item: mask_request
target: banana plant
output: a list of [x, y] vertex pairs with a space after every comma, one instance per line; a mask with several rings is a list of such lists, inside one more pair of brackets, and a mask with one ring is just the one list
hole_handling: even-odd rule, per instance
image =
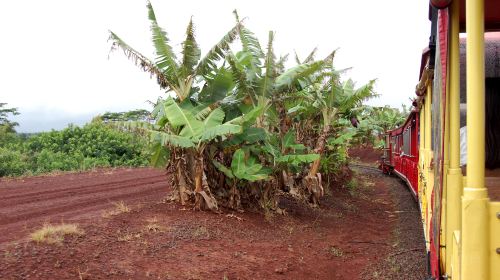
[[[286, 131], [281, 121], [286, 114], [282, 109], [281, 103], [285, 97], [291, 93], [309, 85], [311, 77], [322, 71], [325, 64], [324, 60], [314, 61], [308, 61], [286, 70], [284, 69], [283, 65], [285, 57], [277, 61], [273, 50], [274, 36], [274, 32], [270, 31], [269, 34], [267, 48], [266, 52], [263, 51], [254, 34], [242, 25], [239, 30], [239, 36], [242, 46], [242, 50], [235, 54], [229, 52], [226, 58], [235, 83], [234, 94], [238, 99], [243, 101], [243, 106], [254, 107], [266, 104], [265, 108], [261, 115], [257, 119], [256, 126], [266, 128], [266, 130], [273, 130], [277, 128], [283, 137]], [[235, 12], [237, 23], [240, 19]]]
[[[236, 196], [238, 182], [252, 188], [239, 188], [249, 193], [256, 190], [264, 205], [269, 196], [275, 196], [275, 175], [294, 173], [303, 177], [302, 183], [298, 185], [308, 193], [310, 201], [317, 204], [323, 193], [319, 173], [321, 160], [329, 150], [325, 148], [331, 135], [340, 133], [336, 126], [340, 118], [355, 117], [361, 102], [374, 96], [373, 81], [357, 89], [352, 80], [340, 81], [341, 72], [333, 68], [334, 51], [324, 59], [315, 60], [316, 49], [311, 52], [304, 61], [297, 58], [299, 64], [287, 70], [284, 65], [287, 55], [277, 60], [273, 49], [274, 33], [269, 31], [267, 47], [264, 51], [256, 36], [246, 28], [235, 11], [236, 23], [203, 58], [195, 38], [193, 20], [189, 21], [180, 54], [175, 55], [167, 33], [159, 26], [151, 2], [146, 2], [155, 53], [153, 60], [132, 48], [111, 31], [112, 50], [119, 49], [141, 69], [155, 77], [161, 88], [166, 91], [168, 97], [158, 100], [152, 113], [156, 123], [136, 125], [141, 129], [149, 132], [153, 141], [152, 163], [169, 168], [174, 171], [173, 178], [175, 193], [182, 204], [194, 198], [196, 208], [206, 207], [217, 211], [218, 205], [214, 195], [226, 198], [228, 180]], [[229, 46], [238, 38], [241, 44], [241, 51], [234, 53]]]
[[296, 142], [296, 137], [295, 133], [291, 128], [280, 141], [277, 136], [271, 137], [270, 141], [266, 142], [263, 150], [272, 156], [272, 165], [275, 170], [274, 172], [279, 176], [280, 180], [279, 179], [280, 188], [289, 192], [293, 195], [300, 197], [302, 194], [295, 182], [296, 173], [301, 176], [302, 171], [306, 165], [318, 159], [320, 155], [313, 153], [309, 153], [304, 145]]
[[[339, 118], [351, 114], [354, 109], [362, 105], [362, 102], [375, 96], [373, 89], [374, 80], [370, 81], [365, 85], [358, 88], [355, 87], [355, 83], [349, 79], [344, 82], [340, 82], [340, 76], [345, 70], [336, 70], [333, 65], [333, 60], [335, 52], [334, 52], [322, 61], [329, 67], [325, 67], [323, 72], [314, 76], [315, 80], [311, 82], [304, 90], [296, 92], [294, 106], [288, 109], [288, 113], [293, 114], [300, 115], [306, 124], [306, 126], [312, 126], [311, 120], [315, 120], [319, 126], [316, 133], [308, 132], [309, 139], [311, 135], [316, 135], [316, 140], [314, 146], [314, 153], [320, 155], [312, 164], [307, 175], [303, 180], [303, 185], [307, 187], [311, 194], [311, 199], [314, 204], [319, 203], [319, 199], [324, 193], [321, 181], [320, 167], [321, 163], [321, 157], [325, 154], [327, 141], [332, 131], [332, 127]], [[309, 56], [313, 56], [314, 52]]]
[[238, 181], [243, 181], [254, 182], [269, 179], [269, 174], [271, 173], [271, 169], [265, 167], [258, 163], [256, 158], [248, 154], [242, 149], [237, 149], [233, 154], [230, 167], [228, 167], [216, 160], [212, 161], [213, 165], [221, 172], [224, 174], [231, 188], [230, 193], [229, 204], [232, 208], [237, 209], [241, 208], [240, 195], [237, 185]]
[[198, 79], [215, 79], [218, 72], [218, 62], [223, 60], [230, 48], [230, 44], [235, 40], [242, 28], [241, 22], [237, 22], [235, 26], [226, 33], [215, 46], [214, 45], [202, 59], [201, 52], [195, 38], [194, 29], [194, 22], [190, 20], [186, 30], [186, 37], [182, 44], [182, 51], [179, 60], [173, 51], [168, 34], [158, 24], [154, 9], [148, 0], [147, 6], [153, 43], [156, 55], [156, 59], [150, 59], [133, 48], [129, 45], [116, 34], [110, 30], [109, 40], [112, 42], [111, 50], [122, 49], [127, 57], [133, 61], [140, 69], [155, 77], [161, 88], [169, 92], [173, 92], [180, 102], [188, 98], [197, 91], [194, 85]]
[[[190, 153], [194, 155], [194, 185], [195, 207], [199, 209], [205, 206], [212, 210], [217, 210], [217, 202], [210, 193], [210, 189], [207, 183], [204, 168], [204, 157], [203, 152], [207, 146], [218, 138], [223, 138], [233, 134], [237, 134], [242, 132], [242, 126], [228, 122], [223, 122], [225, 118], [225, 112], [219, 107], [212, 109], [208, 107], [202, 109], [184, 104], [176, 102], [171, 96], [164, 101], [159, 103], [155, 109], [155, 117], [164, 129], [151, 131], [152, 136], [155, 141], [159, 143], [158, 148], [169, 147], [173, 149], [184, 151], [184, 153], [177, 156], [182, 157]], [[187, 158], [179, 158], [176, 160], [176, 181], [181, 202], [184, 205], [190, 192], [187, 182], [191, 179], [186, 177], [186, 173], [181, 161], [185, 161]]]
[[246, 156], [244, 149], [238, 149], [233, 154], [230, 168], [226, 167], [221, 163], [216, 160], [211, 161], [216, 167], [217, 169], [225, 174], [227, 178], [234, 180], [238, 179], [242, 180], [246, 180], [251, 182], [268, 179], [271, 172], [269, 168], [264, 167], [259, 163], [257, 163], [257, 159], [252, 156]]

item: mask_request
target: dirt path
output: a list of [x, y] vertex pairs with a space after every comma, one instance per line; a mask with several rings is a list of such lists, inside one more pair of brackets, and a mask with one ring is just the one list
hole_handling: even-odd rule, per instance
[[45, 222], [82, 222], [100, 215], [104, 209], [109, 209], [113, 202], [123, 201], [128, 204], [133, 203], [155, 201], [164, 196], [167, 190], [167, 178], [162, 171], [148, 168], [138, 169], [118, 169], [93, 172], [75, 173], [60, 175], [29, 177], [21, 179], [7, 180], [0, 180], [0, 233], [0, 248], [9, 242], [17, 241], [21, 237], [26, 237], [29, 230]]
[[[354, 177], [358, 180], [348, 189], [337, 187], [324, 199], [319, 209], [300, 204], [285, 195], [281, 197], [280, 207], [286, 209], [287, 215], [226, 212], [222, 214], [195, 211], [159, 199], [165, 196], [165, 180], [157, 170], [141, 169], [108, 174], [117, 182], [105, 180], [106, 174], [83, 174], [57, 176], [45, 187], [23, 189], [23, 184], [31, 185], [38, 179], [26, 179], [24, 183], [1, 182], [0, 197], [6, 197], [9, 202], [0, 206], [1, 213], [9, 213], [0, 226], [0, 232], [8, 234], [10, 240], [24, 236], [46, 216], [57, 222], [60, 214], [78, 223], [85, 232], [82, 236], [66, 238], [62, 245], [48, 245], [25, 241], [0, 249], [0, 279], [234, 279], [377, 279], [422, 279], [423, 245], [419, 240], [418, 213], [407, 211], [414, 203], [406, 190], [397, 179], [383, 176], [377, 169], [360, 169]], [[113, 200], [127, 200], [133, 211], [103, 218], [99, 212], [111, 205], [106, 201], [94, 203], [97, 209], [92, 208], [90, 198], [101, 201], [107, 187]], [[392, 264], [402, 258], [406, 259], [401, 265], [414, 263], [411, 274], [400, 274], [409, 271], [404, 267], [398, 270]], [[28, 225], [24, 231], [8, 225], [21, 224], [23, 215], [28, 215]], [[27, 195], [33, 192], [41, 201], [31, 203]], [[68, 202], [62, 205], [50, 204], [50, 200]], [[101, 178], [95, 183], [84, 182], [93, 177]], [[132, 203], [148, 198], [149, 203]], [[77, 184], [79, 193], [70, 191]], [[69, 179], [83, 175], [83, 180]], [[418, 249], [405, 252], [409, 247]], [[70, 208], [71, 202], [79, 205]], [[21, 191], [16, 192], [15, 187], [20, 187]], [[22, 204], [31, 204], [23, 209]], [[407, 221], [413, 224], [407, 228]]]
[[[376, 279], [382, 279], [386, 280], [391, 279], [411, 279], [420, 280], [426, 278], [426, 255], [424, 235], [418, 207], [410, 192], [399, 178], [393, 177], [383, 176], [382, 179], [385, 185], [389, 188], [394, 206], [394, 210], [390, 215], [396, 217], [396, 222], [392, 232], [391, 241], [392, 245], [387, 255], [379, 261], [373, 263], [366, 267], [362, 274], [362, 278], [367, 280]], [[359, 172], [363, 172], [366, 168], [358, 167]]]

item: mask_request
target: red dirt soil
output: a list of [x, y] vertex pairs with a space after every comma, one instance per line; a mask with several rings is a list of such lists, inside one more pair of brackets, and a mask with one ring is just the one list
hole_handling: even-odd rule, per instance
[[[122, 169], [117, 170], [0, 181], [0, 241], [0, 279], [234, 279], [361, 279], [365, 274], [371, 275], [370, 266], [381, 263], [398, 244], [394, 244], [393, 233], [399, 217], [387, 179], [394, 185], [400, 185], [395, 179], [385, 178], [377, 171], [365, 171], [358, 176], [359, 185], [353, 192], [338, 188], [323, 199], [321, 208], [311, 208], [283, 195], [279, 205], [286, 210], [287, 215], [231, 212], [227, 210], [222, 214], [194, 211], [163, 199], [170, 191], [166, 186], [167, 178], [162, 171], [150, 169]], [[67, 237], [61, 245], [40, 244], [27, 240], [28, 235], [47, 221], [58, 224], [61, 220], [78, 224], [86, 232], [80, 236]], [[102, 216], [102, 211], [113, 208], [110, 202], [124, 200], [133, 211], [108, 217]]]
[[378, 163], [381, 158], [382, 154], [382, 150], [376, 149], [375, 149], [371, 146], [359, 146], [355, 147], [350, 147], [348, 153], [350, 158], [351, 158], [362, 163], [367, 164], [371, 166], [378, 166]]
[[27, 230], [46, 222], [78, 222], [88, 220], [94, 220], [96, 216], [100, 216], [103, 210], [109, 209], [112, 202], [123, 201], [127, 203], [148, 202], [164, 196], [167, 190], [167, 181], [163, 171], [145, 168], [137, 169], [113, 169], [91, 172], [29, 177], [18, 179], [0, 179], [0, 240], [0, 249], [4, 246], [6, 242], [27, 236]]

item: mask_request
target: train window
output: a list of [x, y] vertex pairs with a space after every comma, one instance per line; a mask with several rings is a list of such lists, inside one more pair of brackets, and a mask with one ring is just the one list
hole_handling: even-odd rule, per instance
[[[485, 74], [486, 78], [485, 83], [485, 117], [486, 133], [485, 137], [486, 143], [486, 168], [491, 169], [500, 168], [500, 78], [500, 32], [487, 32], [485, 35]], [[460, 76], [461, 81], [460, 90], [460, 113], [460, 125], [465, 131], [466, 121], [466, 37], [460, 38]], [[466, 147], [460, 147], [462, 152], [461, 157], [466, 158]], [[466, 142], [461, 139], [461, 143], [465, 146]]]
[[410, 134], [411, 136], [410, 130], [412, 128], [408, 128], [404, 131], [403, 136], [403, 153], [406, 155], [411, 155], [411, 139]]
[[500, 77], [496, 77], [494, 78], [486, 78], [486, 90], [485, 94], [486, 104], [486, 108], [485, 112], [486, 118], [486, 133], [485, 137], [486, 143], [486, 167], [490, 169], [500, 168], [500, 111], [499, 113], [500, 105]]

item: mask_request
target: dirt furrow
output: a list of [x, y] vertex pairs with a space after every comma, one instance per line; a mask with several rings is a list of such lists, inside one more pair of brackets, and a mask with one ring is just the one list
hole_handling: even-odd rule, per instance
[[[125, 184], [128, 182], [135, 182], [142, 179], [148, 179], [164, 177], [164, 174], [153, 176], [148, 172], [145, 174], [127, 174], [124, 170], [119, 172], [119, 177], [111, 176], [106, 176], [106, 174], [101, 174], [97, 175], [93, 178], [89, 176], [92, 173], [82, 174], [64, 174], [69, 177], [65, 180], [60, 180], [61, 176], [49, 177], [42, 176], [38, 177], [34, 180], [30, 180], [26, 181], [22, 179], [7, 181], [0, 181], [0, 200], [5, 201], [11, 199], [39, 196], [40, 195], [47, 195], [70, 191], [89, 189], [97, 187], [99, 188], [110, 187], [120, 184]], [[87, 179], [94, 180], [101, 177], [106, 177], [108, 181], [96, 183], [88, 183]], [[113, 176], [113, 173], [108, 174]]]
[[67, 188], [58, 191], [38, 192], [36, 193], [23, 195], [6, 197], [0, 197], [2, 203], [0, 206], [0, 214], [3, 208], [9, 208], [14, 205], [18, 206], [24, 204], [38, 204], [42, 202], [50, 200], [65, 199], [69, 196], [81, 196], [89, 194], [95, 194], [113, 191], [119, 189], [123, 189], [125, 185], [126, 188], [139, 187], [143, 187], [143, 185], [161, 182], [165, 183], [168, 178], [164, 175], [158, 175], [160, 176], [132, 179], [113, 182], [105, 184], [96, 184], [79, 187]]
[[[168, 191], [168, 177], [164, 175], [164, 171], [144, 168], [132, 170], [125, 169], [119, 170], [60, 175], [47, 177], [42, 176], [23, 180], [13, 180], [8, 182], [8, 187], [0, 187], [0, 236], [0, 248], [6, 243], [24, 239], [33, 228], [47, 221], [61, 221], [59, 220], [78, 222], [90, 218], [94, 219], [100, 216], [100, 212], [113, 208], [112, 202], [123, 201], [128, 205], [144, 201], [154, 201], [163, 198]], [[16, 184], [20, 186], [17, 190], [17, 195], [13, 196]], [[10, 199], [3, 199], [10, 196]], [[34, 187], [37, 191], [33, 192]]]
[[163, 182], [155, 184], [153, 187], [148, 186], [145, 188], [135, 189], [131, 192], [128, 188], [131, 186], [125, 186], [120, 193], [113, 192], [108, 194], [106, 193], [99, 195], [92, 195], [89, 197], [72, 196], [68, 197], [63, 201], [55, 205], [57, 206], [41, 207], [40, 202], [38, 202], [32, 207], [25, 209], [25, 211], [10, 211], [14, 213], [9, 214], [1, 213], [7, 217], [0, 220], [0, 226], [21, 220], [25, 221], [31, 219], [36, 219], [43, 216], [49, 216], [55, 214], [60, 214], [85, 207], [102, 204], [110, 205], [111, 202], [118, 201], [125, 199], [128, 197], [136, 195], [145, 195], [151, 192], [155, 192], [159, 189], [165, 189], [165, 184]]

